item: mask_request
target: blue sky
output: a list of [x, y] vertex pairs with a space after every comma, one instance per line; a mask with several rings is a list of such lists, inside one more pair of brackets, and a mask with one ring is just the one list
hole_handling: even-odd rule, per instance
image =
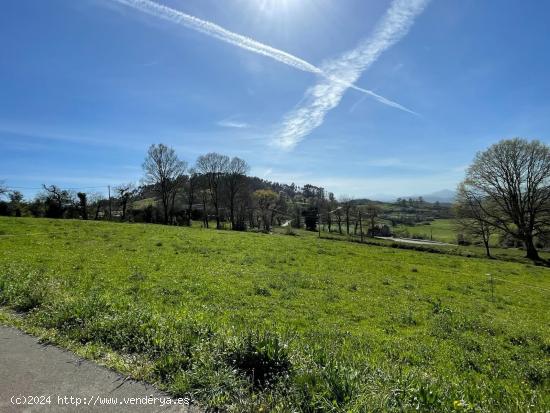
[[[409, 21], [410, 26], [395, 43], [383, 48], [354, 83], [413, 110], [418, 116], [390, 106], [349, 87], [319, 125], [286, 147], [277, 144], [286, 125], [308, 101], [308, 90], [328, 79], [146, 13], [111, 0], [7, 0], [1, 4], [0, 27], [0, 179], [30, 196], [42, 183], [102, 191], [107, 185], [140, 180], [144, 155], [149, 144], [161, 142], [175, 147], [180, 157], [192, 164], [199, 154], [216, 151], [248, 160], [253, 174], [273, 181], [319, 184], [340, 195], [367, 196], [424, 194], [446, 188], [453, 190], [476, 152], [503, 138], [518, 136], [549, 141], [550, 135], [550, 27], [547, 23], [550, 3], [497, 0], [432, 0]], [[378, 0], [226, 0], [162, 0], [162, 4], [296, 56], [323, 70], [333, 64], [346, 65], [340, 55], [371, 39], [393, 2]]]

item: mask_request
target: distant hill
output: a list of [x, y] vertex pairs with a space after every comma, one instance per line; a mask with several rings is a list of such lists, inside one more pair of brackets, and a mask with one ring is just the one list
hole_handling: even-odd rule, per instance
[[[421, 195], [425, 201], [430, 202], [450, 203], [454, 202], [456, 196], [456, 192], [452, 190], [446, 189], [441, 190], [429, 194], [419, 195], [413, 196], [410, 198], [417, 198]], [[410, 197], [406, 197], [407, 199]]]
[[398, 197], [394, 195], [385, 194], [381, 193], [372, 195], [368, 198], [359, 198], [354, 200], [354, 203], [359, 204], [363, 204], [371, 202], [378, 203], [393, 203], [399, 198], [408, 200], [410, 198], [417, 200], [420, 197], [422, 197], [424, 201], [431, 203], [439, 202], [442, 203], [453, 203], [456, 196], [456, 192], [452, 190], [447, 189], [443, 189], [432, 193], [426, 194], [419, 194], [406, 196], [402, 196]]

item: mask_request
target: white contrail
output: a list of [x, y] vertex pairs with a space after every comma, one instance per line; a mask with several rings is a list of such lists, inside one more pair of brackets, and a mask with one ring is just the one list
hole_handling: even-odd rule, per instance
[[410, 113], [414, 115], [418, 115], [418, 113], [409, 109], [406, 107], [398, 103], [373, 92], [373, 91], [356, 86], [353, 84], [347, 83], [335, 78], [331, 77], [323, 76], [327, 79], [337, 82], [340, 82], [345, 86], [364, 93], [374, 98], [380, 102], [384, 104], [404, 111]]
[[200, 32], [236, 46], [262, 55], [273, 59], [299, 70], [316, 74], [332, 81], [361, 92], [373, 97], [382, 103], [411, 113], [415, 113], [400, 104], [378, 95], [370, 90], [359, 87], [347, 82], [343, 79], [339, 79], [326, 73], [320, 68], [298, 57], [267, 45], [242, 35], [232, 32], [216, 24], [195, 17], [149, 0], [112, 0], [114, 1], [156, 17], [167, 20], [172, 22]]
[[[327, 113], [339, 104], [345, 91], [358, 80], [364, 70], [377, 60], [381, 53], [393, 45], [407, 34], [415, 19], [424, 9], [429, 0], [394, 0], [390, 7], [376, 27], [374, 33], [355, 48], [345, 53], [338, 59], [330, 60], [321, 65], [321, 69], [325, 76], [314, 86], [307, 90], [301, 105], [285, 116], [281, 130], [275, 138], [275, 143], [282, 148], [289, 149], [293, 147], [313, 130], [322, 124]], [[399, 105], [394, 102], [383, 102], [392, 106]], [[377, 96], [381, 102], [386, 98]], [[400, 106], [400, 109], [409, 110]]]
[[113, 0], [117, 2], [162, 19], [168, 20], [172, 22], [200, 32], [239, 47], [271, 58], [300, 70], [313, 73], [320, 74], [320, 69], [304, 60], [290, 54], [257, 41], [245, 36], [229, 31], [218, 25], [195, 17], [149, 0]]

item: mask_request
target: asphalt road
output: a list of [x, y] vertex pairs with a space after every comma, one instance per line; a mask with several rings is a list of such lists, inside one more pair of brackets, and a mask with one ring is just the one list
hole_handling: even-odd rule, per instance
[[16, 329], [0, 326], [0, 412], [172, 412], [199, 413], [198, 409], [184, 404], [185, 400], [180, 400], [180, 405], [167, 405], [176, 401], [153, 387], [143, 383], [129, 380], [110, 370], [79, 358], [73, 354], [53, 346], [46, 346], [39, 343], [37, 339]]

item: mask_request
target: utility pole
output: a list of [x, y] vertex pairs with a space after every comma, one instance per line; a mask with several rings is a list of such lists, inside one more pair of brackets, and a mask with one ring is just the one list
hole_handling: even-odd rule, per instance
[[110, 185], [108, 185], [108, 195], [109, 213], [109, 220], [112, 220], [112, 215], [111, 198]]

